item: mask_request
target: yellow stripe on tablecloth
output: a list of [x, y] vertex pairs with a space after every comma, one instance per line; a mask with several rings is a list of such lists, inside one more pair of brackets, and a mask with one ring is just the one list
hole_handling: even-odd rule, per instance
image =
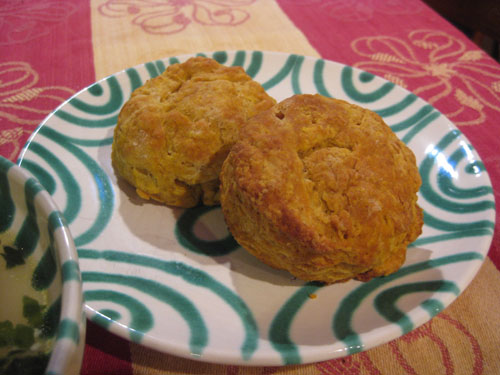
[[[318, 53], [311, 45], [300, 30], [295, 27], [275, 1], [267, 0], [248, 0], [230, 8], [235, 18], [234, 23], [240, 23], [232, 26], [218, 25], [204, 25], [210, 16], [217, 18], [221, 14], [218, 10], [225, 9], [215, 3], [202, 3], [208, 7], [208, 13], [202, 13], [200, 9], [193, 15], [193, 6], [186, 6], [170, 16], [159, 17], [162, 11], [169, 10], [167, 5], [160, 5], [154, 9], [146, 9], [143, 2], [137, 1], [135, 6], [133, 1], [123, 2], [112, 0], [91, 0], [92, 12], [92, 35], [96, 80], [116, 72], [141, 63], [171, 56], [207, 51], [252, 49], [257, 50], [279, 51], [319, 57]], [[189, 22], [182, 31], [166, 25], [174, 19], [179, 22], [174, 25], [182, 25], [182, 21]], [[165, 33], [161, 34], [152, 34], [160, 31]]]
[[271, 368], [248, 366], [241, 366], [214, 364], [186, 359], [158, 352], [137, 344], [131, 343], [130, 347], [132, 362], [132, 367], [134, 375], [168, 375], [191, 374], [216, 375], [226, 375], [230, 374], [245, 375], [262, 375], [268, 373], [275, 375], [320, 375], [324, 373], [319, 370], [315, 364], [288, 366], [274, 368], [270, 371]]

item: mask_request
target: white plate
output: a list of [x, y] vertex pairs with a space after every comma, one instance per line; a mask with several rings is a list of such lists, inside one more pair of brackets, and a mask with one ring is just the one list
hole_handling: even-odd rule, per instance
[[160, 351], [209, 362], [260, 365], [277, 365], [321, 361], [362, 351], [396, 338], [424, 323], [451, 303], [471, 281], [486, 256], [493, 234], [495, 211], [491, 183], [482, 163], [470, 143], [451, 122], [431, 106], [404, 89], [368, 73], [334, 62], [289, 54], [254, 51], [219, 51], [208, 55], [227, 65], [241, 65], [279, 101], [297, 93], [319, 93], [354, 102], [378, 112], [416, 155], [423, 181], [418, 201], [425, 211], [425, 224], [422, 235], [409, 249], [406, 263], [396, 274], [364, 283], [355, 281], [323, 287], [293, 279], [290, 275], [267, 267], [238, 247], [227, 231], [219, 208], [174, 209], [139, 199], [131, 187], [117, 180], [110, 163], [112, 134], [118, 112], [133, 90], [172, 63], [187, 60], [188, 56], [155, 61], [119, 72], [84, 89], [49, 115], [26, 145], [20, 157], [20, 164], [34, 174], [51, 193], [66, 217], [78, 248], [88, 317], [115, 334]]

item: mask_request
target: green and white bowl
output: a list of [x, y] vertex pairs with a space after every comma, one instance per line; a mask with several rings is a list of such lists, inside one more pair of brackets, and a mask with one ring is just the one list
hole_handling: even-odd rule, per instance
[[82, 360], [85, 337], [85, 318], [83, 312], [82, 286], [77, 254], [73, 239], [63, 217], [49, 194], [38, 181], [21, 168], [0, 156], [0, 305], [0, 373], [39, 374], [78, 374]]

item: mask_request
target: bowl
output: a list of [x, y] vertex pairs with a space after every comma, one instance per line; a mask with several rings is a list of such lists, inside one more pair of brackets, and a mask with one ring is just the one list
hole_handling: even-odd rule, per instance
[[86, 319], [84, 315], [81, 277], [76, 249], [71, 235], [63, 216], [44, 187], [26, 171], [5, 158], [0, 157], [0, 307], [0, 374], [79, 374], [84, 348]]

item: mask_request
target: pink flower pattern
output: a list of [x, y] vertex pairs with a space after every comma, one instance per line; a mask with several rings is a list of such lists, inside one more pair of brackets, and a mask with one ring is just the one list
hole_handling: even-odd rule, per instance
[[281, 0], [295, 5], [320, 7], [321, 11], [330, 17], [345, 22], [365, 21], [374, 17], [377, 12], [392, 15], [414, 14], [420, 12], [423, 7], [421, 4], [404, 0]]
[[0, 1], [0, 45], [9, 45], [17, 43], [25, 43], [34, 39], [38, 38], [51, 32], [52, 28], [61, 23], [66, 21], [72, 14], [76, 12], [77, 6], [70, 2], [50, 1], [35, 1], [27, 2], [19, 0]]
[[352, 50], [368, 60], [357, 62], [354, 66], [378, 75], [412, 91], [432, 104], [457, 125], [474, 125], [483, 123], [489, 113], [500, 113], [500, 67], [481, 50], [468, 48], [464, 42], [442, 31], [424, 30], [417, 30], [409, 33], [407, 40], [398, 37], [384, 36], [363, 37], [355, 40], [351, 43]]
[[236, 26], [242, 24], [250, 18], [250, 13], [240, 7], [248, 6], [257, 0], [169, 0], [165, 1], [157, 0], [108, 0], [98, 8], [101, 15], [109, 17], [131, 17], [132, 24], [139, 26], [147, 33], [165, 35], [179, 33], [185, 29], [193, 22], [206, 26]]
[[71, 88], [60, 86], [39, 86], [39, 74], [27, 62], [12, 61], [0, 63], [0, 122], [2, 122], [2, 129], [0, 129], [0, 146], [2, 150], [2, 155], [13, 158], [17, 155], [28, 136], [41, 121], [55, 108], [74, 93]]

